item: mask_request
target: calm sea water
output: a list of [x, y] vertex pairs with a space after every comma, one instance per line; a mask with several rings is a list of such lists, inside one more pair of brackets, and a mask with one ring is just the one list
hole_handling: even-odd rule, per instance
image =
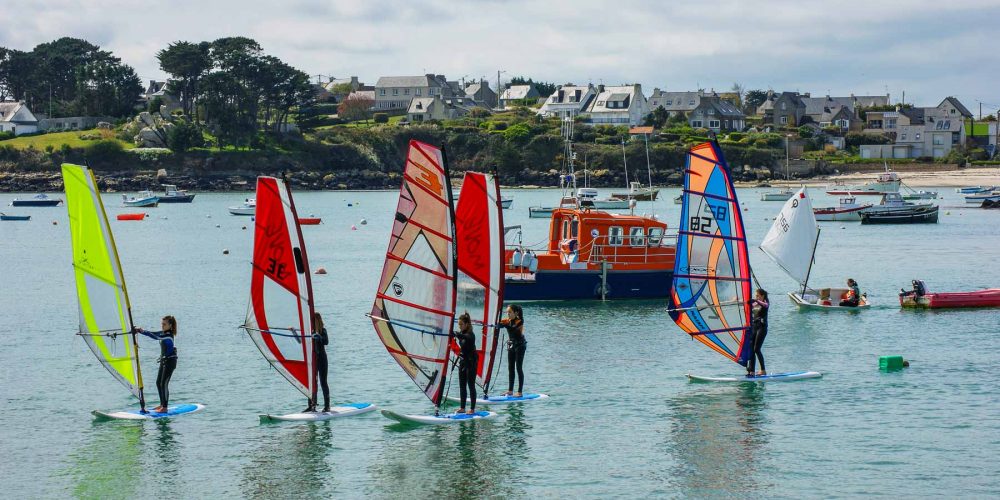
[[[33, 214], [30, 223], [0, 223], [0, 471], [4, 497], [132, 497], [160, 495], [195, 497], [308, 497], [621, 496], [712, 497], [995, 496], [1000, 493], [1000, 354], [1000, 310], [900, 311], [894, 294], [912, 278], [923, 278], [936, 291], [1000, 287], [1000, 214], [966, 207], [950, 189], [944, 189], [940, 224], [873, 227], [850, 223], [825, 223], [811, 283], [836, 285], [854, 276], [877, 306], [861, 314], [800, 313], [782, 296], [795, 285], [755, 248], [750, 258], [757, 275], [774, 297], [765, 355], [769, 371], [812, 369], [826, 374], [821, 380], [752, 386], [690, 384], [683, 374], [739, 374], [741, 369], [683, 334], [668, 317], [663, 302], [527, 304], [527, 389], [552, 394], [551, 401], [502, 409], [500, 421], [449, 427], [401, 428], [376, 413], [318, 424], [259, 425], [257, 413], [302, 410], [305, 400], [270, 368], [240, 329], [246, 308], [252, 231], [250, 219], [229, 216], [225, 208], [243, 201], [240, 194], [200, 194], [191, 205], [162, 205], [144, 222], [112, 222], [138, 326], [155, 327], [163, 314], [179, 318], [179, 365], [171, 384], [172, 401], [206, 403], [205, 412], [169, 421], [93, 423], [90, 410], [122, 408], [133, 403], [76, 336], [77, 311], [70, 265], [70, 242], [65, 208], [8, 208], [12, 194], [0, 195], [5, 212]], [[331, 382], [334, 402], [367, 401], [402, 412], [428, 412], [431, 406], [386, 353], [366, 317], [382, 265], [396, 192], [296, 193], [299, 212], [324, 217], [324, 225], [303, 227], [313, 268], [326, 267], [330, 274], [313, 277], [317, 306], [331, 327]], [[558, 192], [509, 190], [515, 207], [505, 212], [506, 224], [523, 224], [525, 243], [544, 240], [548, 221], [527, 218], [527, 206], [556, 202]], [[750, 241], [758, 244], [782, 204], [759, 202], [757, 190], [741, 190]], [[149, 397], [155, 405], [156, 344], [141, 344]], [[889, 375], [878, 372], [878, 355], [900, 354], [913, 361], [910, 369]], [[674, 227], [679, 214], [668, 189], [655, 208]], [[115, 194], [104, 197], [112, 215], [126, 211]], [[836, 202], [815, 191], [817, 206]]]

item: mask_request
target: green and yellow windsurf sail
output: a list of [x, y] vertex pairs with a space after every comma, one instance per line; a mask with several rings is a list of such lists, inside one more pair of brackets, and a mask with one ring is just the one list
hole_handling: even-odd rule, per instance
[[86, 167], [69, 164], [62, 165], [72, 243], [74, 272], [79, 308], [79, 334], [108, 371], [134, 395], [142, 400], [142, 380], [128, 297], [114, 240], [93, 172]]

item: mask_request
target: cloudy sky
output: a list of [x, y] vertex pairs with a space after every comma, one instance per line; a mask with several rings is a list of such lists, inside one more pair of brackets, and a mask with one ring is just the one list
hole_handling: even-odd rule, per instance
[[782, 1], [720, 0], [711, 1], [461, 0], [294, 0], [263, 2], [252, 0], [176, 0], [152, 3], [120, 0], [3, 0], [0, 46], [23, 49], [64, 36], [81, 37], [110, 50], [136, 68], [143, 80], [164, 78], [153, 55], [174, 40], [200, 41], [241, 34], [258, 40], [266, 51], [313, 75], [357, 76], [372, 85], [379, 76], [439, 73], [453, 79], [486, 77], [495, 82], [497, 70], [551, 82], [641, 83], [647, 95], [656, 87], [669, 90], [728, 89], [737, 81], [749, 89], [795, 90], [816, 95], [890, 94], [895, 102], [905, 90], [906, 102], [935, 106], [946, 94], [959, 97], [975, 114], [981, 102], [986, 113], [1000, 108], [1000, 0], [881, 0], [824, 2], [803, 0]]

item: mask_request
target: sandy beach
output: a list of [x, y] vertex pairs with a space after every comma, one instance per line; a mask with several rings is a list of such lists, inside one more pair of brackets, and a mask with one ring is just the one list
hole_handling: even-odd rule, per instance
[[[983, 167], [959, 168], [954, 165], [925, 165], [916, 164], [910, 165], [893, 166], [891, 170], [896, 171], [905, 185], [913, 188], [922, 187], [955, 187], [985, 185], [1000, 185], [1000, 167], [993, 166]], [[803, 180], [797, 180], [788, 182], [779, 180], [769, 181], [773, 186], [798, 186], [821, 187], [838, 182], [842, 182], [846, 184], [862, 184], [874, 179], [881, 170], [873, 171], [854, 172], [837, 175], [817, 177]]]

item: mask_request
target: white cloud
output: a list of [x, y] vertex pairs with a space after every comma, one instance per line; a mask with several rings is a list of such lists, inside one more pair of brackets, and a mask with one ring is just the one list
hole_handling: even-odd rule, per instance
[[118, 0], [36, 0], [4, 0], [7, 22], [0, 24], [0, 45], [24, 49], [63, 36], [82, 37], [115, 52], [147, 79], [162, 78], [154, 53], [174, 40], [200, 41], [235, 35], [252, 36], [268, 52], [311, 74], [357, 75], [369, 83], [384, 75], [440, 73], [452, 78], [485, 76], [494, 82], [497, 69], [552, 82], [641, 82], [649, 93], [653, 86], [684, 91], [699, 86], [726, 89], [736, 80], [750, 88], [860, 94], [901, 93], [905, 88], [908, 101], [932, 105], [948, 94], [960, 97], [971, 109], [977, 102], [998, 103], [996, 80], [1000, 80], [992, 41], [1000, 9], [999, 0], [932, 1], [912, 0], [817, 2], [783, 0], [764, 2], [734, 0], [698, 1], [614, 1], [555, 0], [547, 1], [397, 0], [355, 1], [292, 0], [288, 2], [176, 0], [153, 8]]

